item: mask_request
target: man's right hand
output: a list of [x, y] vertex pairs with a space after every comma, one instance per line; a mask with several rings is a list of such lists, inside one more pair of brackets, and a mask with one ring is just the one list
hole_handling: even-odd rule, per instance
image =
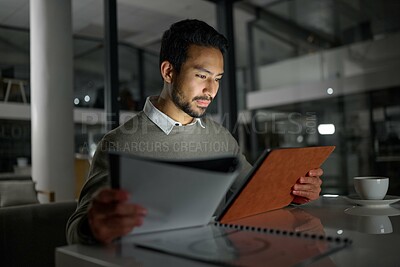
[[146, 210], [141, 206], [127, 202], [129, 198], [129, 194], [123, 190], [109, 189], [102, 189], [94, 196], [88, 210], [88, 218], [89, 226], [95, 238], [100, 242], [104, 244], [109, 244], [115, 239], [131, 232], [133, 228], [142, 224], [144, 216], [146, 215]]

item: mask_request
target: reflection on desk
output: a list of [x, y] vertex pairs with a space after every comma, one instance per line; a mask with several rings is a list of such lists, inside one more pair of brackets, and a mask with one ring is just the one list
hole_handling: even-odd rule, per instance
[[[259, 227], [297, 233], [322, 235], [334, 238], [338, 237], [352, 239], [351, 245], [335, 253], [329, 254], [314, 262], [302, 262], [309, 266], [317, 267], [336, 266], [350, 266], [354, 267], [375, 266], [399, 266], [400, 259], [398, 251], [398, 244], [400, 244], [400, 216], [394, 215], [382, 215], [389, 217], [389, 223], [385, 217], [374, 218], [370, 216], [349, 214], [344, 211], [354, 206], [340, 198], [329, 198], [321, 197], [320, 199], [298, 207], [290, 207], [242, 219], [240, 223], [252, 223], [255, 227]], [[87, 265], [96, 266], [142, 266], [146, 267], [159, 266], [189, 267], [212, 266], [216, 265], [184, 258], [135, 247], [130, 239], [128, 238], [107, 247], [91, 247], [80, 245], [76, 245], [58, 248], [56, 252], [56, 260], [57, 266]], [[290, 266], [296, 263], [277, 257], [273, 259], [273, 247], [285, 246], [289, 249], [292, 244], [288, 242], [278, 245], [280, 241], [273, 238], [282, 236], [274, 234], [267, 235], [267, 243], [254, 238], [257, 233], [253, 232], [240, 232], [238, 236], [232, 235], [230, 241], [235, 243], [235, 238], [241, 239], [249, 240], [251, 249], [245, 246], [239, 246], [239, 251], [258, 253], [261, 248], [265, 249], [265, 256], [261, 253], [256, 262], [252, 262], [251, 258], [231, 264], [235, 266], [262, 266], [264, 260], [275, 263], [271, 266]], [[224, 239], [213, 244], [209, 243], [211, 239], [205, 243], [194, 246], [193, 254], [198, 255], [205, 251], [214, 252], [213, 256], [216, 260], [221, 250], [218, 245], [224, 244]], [[295, 247], [287, 250], [286, 258], [297, 255]], [[129, 253], [121, 250], [122, 241], [127, 246]], [[396, 203], [390, 206], [395, 210], [400, 210], [400, 204]], [[220, 259], [226, 259], [235, 255], [229, 253]], [[385, 230], [385, 234], [377, 234], [381, 229]], [[384, 225], [375, 229], [376, 223]], [[233, 251], [231, 245], [230, 250], [222, 249], [226, 252]], [[172, 234], [165, 231], [166, 236]]]
[[[147, 248], [168, 254], [209, 263], [233, 266], [242, 266], [255, 267], [274, 266], [287, 267], [308, 264], [346, 247], [348, 243], [333, 240], [329, 240], [319, 236], [314, 236], [296, 235], [292, 232], [281, 232], [275, 231], [271, 233], [265, 229], [243, 229], [220, 224], [201, 227], [189, 228], [171, 231], [161, 232], [139, 236], [134, 236], [121, 244], [122, 256], [127, 257], [134, 255], [130, 250], [133, 243], [143, 248]], [[325, 261], [325, 266], [335, 266], [333, 265], [327, 265]]]
[[362, 199], [358, 196], [344, 196], [343, 199], [354, 205], [357, 205], [365, 207], [376, 208], [385, 208], [390, 206], [390, 205], [400, 201], [400, 196], [395, 196], [387, 195], [381, 200], [368, 200]]
[[359, 206], [351, 206], [353, 207], [346, 208], [344, 211], [346, 214], [358, 216], [396, 216], [400, 215], [400, 209], [391, 206], [379, 208], [375, 208]]
[[312, 234], [325, 236], [324, 229], [319, 218], [300, 208], [294, 207], [286, 207], [285, 209], [281, 209], [275, 210], [254, 216], [249, 217], [234, 221], [232, 223], [237, 225], [250, 226], [269, 229], [273, 231], [276, 229], [294, 232], [297, 233], [301, 232], [306, 233], [312, 235]]
[[[336, 254], [329, 256], [337, 266], [350, 266], [354, 267], [375, 266], [391, 266], [395, 267], [399, 266], [400, 259], [398, 251], [398, 245], [400, 242], [400, 216], [397, 215], [400, 210], [400, 206], [399, 202], [391, 205], [386, 209], [355, 206], [342, 198], [329, 198], [321, 197], [318, 201], [308, 204], [302, 206], [302, 208], [321, 219], [326, 235], [332, 235], [337, 234], [341, 236], [350, 238], [353, 241], [352, 246]], [[385, 216], [390, 217], [388, 222], [387, 218], [367, 218], [371, 216]], [[377, 234], [381, 229], [387, 230], [387, 234]], [[322, 265], [314, 264], [311, 266], [324, 266]], [[380, 222], [384, 225], [375, 225]], [[354, 214], [359, 212], [361, 214]]]
[[395, 208], [391, 206], [376, 207], [366, 206], [354, 206], [344, 210], [345, 213], [351, 215], [358, 216], [358, 231], [370, 234], [385, 234], [392, 233], [393, 229], [391, 221], [389, 216], [396, 216], [400, 215], [400, 209]]

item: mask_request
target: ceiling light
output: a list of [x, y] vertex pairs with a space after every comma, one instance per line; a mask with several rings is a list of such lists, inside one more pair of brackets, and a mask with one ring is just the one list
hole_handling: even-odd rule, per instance
[[327, 91], [328, 94], [331, 95], [333, 94], [333, 88], [328, 88]]
[[318, 130], [319, 134], [324, 135], [331, 135], [335, 133], [335, 128], [334, 124], [321, 124], [319, 125], [318, 126]]

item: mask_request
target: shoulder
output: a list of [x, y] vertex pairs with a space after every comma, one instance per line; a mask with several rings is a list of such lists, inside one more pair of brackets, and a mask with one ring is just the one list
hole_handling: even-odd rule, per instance
[[118, 140], [122, 137], [127, 134], [131, 135], [141, 131], [142, 127], [147, 124], [149, 120], [148, 120], [143, 111], [141, 111], [126, 121], [118, 127], [112, 130], [105, 135], [103, 139], [105, 141], [111, 141]]

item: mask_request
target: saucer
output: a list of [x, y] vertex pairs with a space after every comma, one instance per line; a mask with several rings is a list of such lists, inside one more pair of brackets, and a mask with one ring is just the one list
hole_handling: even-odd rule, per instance
[[400, 209], [395, 208], [390, 206], [386, 206], [379, 208], [372, 207], [366, 206], [354, 206], [344, 210], [345, 215], [346, 214], [360, 216], [396, 216], [400, 215]]
[[343, 196], [344, 199], [350, 203], [362, 206], [371, 207], [380, 207], [378, 208], [385, 207], [389, 207], [389, 205], [394, 203], [398, 201], [400, 201], [400, 197], [396, 196], [386, 195], [384, 199], [380, 200], [370, 200], [360, 199], [360, 197], [356, 195], [352, 195], [350, 196]]

